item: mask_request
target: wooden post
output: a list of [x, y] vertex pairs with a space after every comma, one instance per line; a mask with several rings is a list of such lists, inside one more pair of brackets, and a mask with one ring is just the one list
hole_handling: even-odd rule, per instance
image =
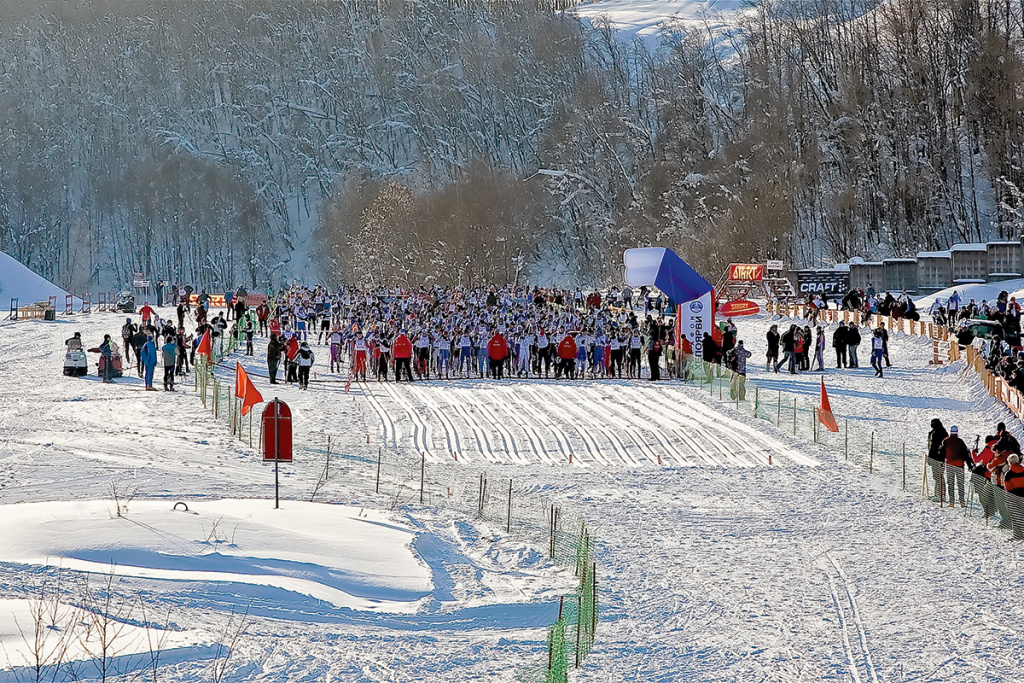
[[425, 469], [425, 453], [421, 453], [421, 475], [420, 498], [420, 503], [422, 504], [424, 500]]
[[513, 481], [510, 477], [509, 487], [508, 502], [508, 506], [507, 527], [506, 529], [507, 533], [510, 533], [511, 525], [512, 503], [513, 489]]
[[778, 393], [777, 417], [777, 427], [780, 427], [781, 423], [781, 389]]
[[848, 450], [848, 419], [845, 419], [844, 422], [844, 459], [848, 460], [849, 451]]
[[379, 446], [377, 469], [375, 493], [379, 493], [380, 479], [381, 468], [382, 460], [382, 451]]
[[793, 434], [796, 435], [797, 423], [797, 399], [794, 395], [793, 404]]
[[873, 463], [874, 441], [874, 433], [872, 430], [871, 434], [870, 445], [869, 472], [869, 473], [873, 473]]
[[903, 445], [902, 454], [903, 481], [903, 490], [906, 491], [906, 445], [904, 441]]

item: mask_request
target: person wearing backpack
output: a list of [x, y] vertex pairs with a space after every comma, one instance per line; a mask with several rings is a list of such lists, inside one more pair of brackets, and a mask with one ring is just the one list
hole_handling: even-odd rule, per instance
[[296, 362], [298, 370], [298, 383], [301, 389], [308, 390], [309, 377], [311, 368], [315, 360], [315, 356], [313, 351], [309, 346], [307, 341], [302, 341], [296, 355]]

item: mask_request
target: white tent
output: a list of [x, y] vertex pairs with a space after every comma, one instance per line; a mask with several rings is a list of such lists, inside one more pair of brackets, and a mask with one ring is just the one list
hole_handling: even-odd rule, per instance
[[[5, 317], [10, 308], [12, 298], [17, 298], [19, 306], [31, 305], [36, 302], [47, 301], [52, 295], [57, 297], [57, 311], [62, 313], [67, 292], [40, 276], [6, 253], [0, 251], [0, 317]], [[74, 304], [76, 311], [81, 305], [81, 300], [75, 297]]]

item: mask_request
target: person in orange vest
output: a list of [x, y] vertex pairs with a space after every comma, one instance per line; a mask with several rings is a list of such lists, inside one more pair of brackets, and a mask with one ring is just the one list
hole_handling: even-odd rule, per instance
[[994, 456], [993, 449], [998, 440], [995, 436], [987, 436], [985, 446], [981, 451], [972, 452], [972, 458], [973, 462], [971, 480], [972, 485], [982, 505], [985, 519], [989, 517], [994, 513], [994, 500], [990, 478], [990, 473], [987, 466]]
[[967, 446], [959, 436], [957, 426], [951, 426], [949, 436], [942, 442], [942, 451], [944, 456], [946, 480], [948, 495], [949, 507], [954, 507], [956, 500], [953, 493], [958, 492], [961, 507], [965, 507], [964, 467], [970, 456]]
[[508, 344], [500, 332], [496, 330], [488, 343], [487, 350], [488, 358], [490, 362], [490, 366], [491, 376], [495, 379], [499, 380], [503, 378], [503, 369], [504, 363], [508, 355]]
[[564, 374], [567, 378], [575, 379], [575, 361], [577, 350], [577, 345], [573, 336], [568, 332], [564, 338], [560, 341], [557, 348], [560, 361], [558, 366], [556, 366], [556, 379]]
[[395, 361], [395, 382], [401, 381], [403, 369], [408, 381], [413, 382], [411, 366], [411, 360], [413, 349], [412, 344], [406, 335], [403, 329], [392, 345], [392, 354]]
[[1013, 540], [1024, 540], [1024, 467], [1020, 462], [1020, 456], [1012, 453], [1007, 460], [1007, 465], [1004, 469], [1003, 479], [1004, 485], [1006, 506], [1009, 512], [1013, 529]]
[[139, 311], [142, 317], [142, 321], [145, 323], [148, 322], [155, 315], [156, 311], [150, 306], [148, 302], [144, 302], [144, 306]]

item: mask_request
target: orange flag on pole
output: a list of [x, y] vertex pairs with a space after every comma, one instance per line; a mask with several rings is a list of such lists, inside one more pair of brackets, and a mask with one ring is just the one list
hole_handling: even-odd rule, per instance
[[247, 415], [253, 406], [264, 401], [261, 394], [252, 383], [244, 369], [240, 364], [236, 362], [236, 375], [235, 396], [242, 399], [241, 414], [243, 416]]
[[818, 418], [821, 424], [825, 426], [830, 432], [838, 432], [839, 428], [831, 410], [829, 399], [825, 387], [823, 378], [821, 378], [821, 402], [818, 411]]
[[196, 350], [197, 355], [210, 357], [212, 353], [210, 334], [208, 329], [201, 338]]

